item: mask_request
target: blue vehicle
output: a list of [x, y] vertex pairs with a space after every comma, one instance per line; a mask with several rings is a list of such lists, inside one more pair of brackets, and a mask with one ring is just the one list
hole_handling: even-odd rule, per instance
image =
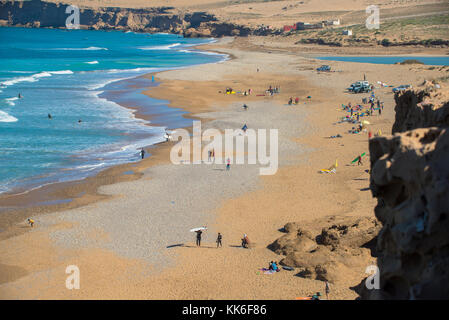
[[316, 70], [320, 72], [321, 71], [330, 71], [331, 69], [332, 68], [328, 65], [322, 65], [322, 66], [316, 69]]
[[392, 89], [393, 93], [394, 93], [402, 91], [409, 89], [413, 88], [412, 87], [411, 85], [401, 85]]

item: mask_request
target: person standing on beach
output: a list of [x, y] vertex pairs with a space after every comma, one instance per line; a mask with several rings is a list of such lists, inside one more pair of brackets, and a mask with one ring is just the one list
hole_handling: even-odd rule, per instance
[[32, 228], [34, 225], [34, 220], [30, 218], [28, 219], [27, 220], [27, 221], [30, 225]]
[[358, 166], [361, 165], [363, 165], [362, 161], [362, 157], [360, 154], [358, 157]]
[[196, 244], [199, 248], [201, 245], [201, 236], [202, 232], [203, 231], [199, 230], [195, 232], [197, 233], [196, 240]]
[[210, 150], [208, 150], [208, 162], [211, 162], [212, 151]]
[[329, 300], [329, 296], [330, 290], [328, 281], [325, 281], [325, 287], [326, 299]]
[[212, 157], [215, 162], [215, 151], [216, 150], [212, 149]]
[[227, 158], [227, 162], [226, 169], [227, 171], [230, 170], [230, 158]]
[[142, 148], [140, 153], [141, 155], [141, 159], [144, 159], [145, 154], [145, 150]]
[[219, 231], [217, 238], [216, 243], [217, 241], [217, 248], [220, 247], [222, 247], [222, 236], [220, 232]]

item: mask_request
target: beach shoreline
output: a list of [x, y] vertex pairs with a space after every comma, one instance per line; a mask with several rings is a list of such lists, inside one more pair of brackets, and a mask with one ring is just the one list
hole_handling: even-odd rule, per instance
[[[207, 238], [205, 250], [196, 250], [191, 242], [180, 240], [182, 244], [162, 253], [172, 256], [175, 262], [157, 272], [130, 279], [113, 281], [109, 286], [94, 277], [108, 280], [94, 271], [95, 267], [104, 267], [108, 270], [132, 266], [140, 271], [149, 267], [148, 263], [136, 258], [124, 258], [114, 246], [114, 232], [107, 231], [116, 221], [93, 220], [101, 223], [94, 226], [88, 220], [76, 221], [83, 213], [104, 214], [103, 206], [115, 199], [116, 203], [125, 206], [132, 205], [127, 189], [154, 188], [153, 184], [161, 186], [160, 170], [175, 166], [168, 164], [170, 144], [160, 145], [147, 161], [148, 166], [142, 169], [138, 176], [100, 188], [101, 196], [109, 200], [62, 214], [60, 218], [50, 214], [37, 219], [36, 229], [26, 234], [21, 233], [2, 241], [10, 247], [0, 253], [6, 264], [26, 269], [26, 274], [0, 285], [1, 296], [25, 298], [37, 294], [38, 285], [31, 276], [37, 271], [26, 265], [27, 257], [10, 257], [20, 240], [25, 245], [40, 238], [43, 251], [50, 252], [50, 256], [58, 256], [60, 238], [52, 238], [49, 234], [61, 235], [80, 226], [96, 227], [102, 236], [97, 247], [64, 248], [63, 262], [43, 262], [39, 270], [53, 270], [51, 282], [58, 283], [63, 277], [58, 270], [76, 254], [77, 260], [90, 272], [85, 276], [92, 281], [92, 286], [81, 293], [50, 289], [38, 296], [44, 298], [58, 297], [87, 299], [91, 298], [184, 299], [292, 299], [296, 296], [306, 295], [321, 288], [321, 281], [301, 278], [285, 271], [274, 278], [254, 277], [254, 270], [279, 256], [266, 247], [282, 234], [277, 230], [288, 222], [297, 221], [305, 224], [330, 215], [373, 216], [374, 201], [368, 192], [360, 191], [368, 185], [366, 173], [356, 166], [344, 165], [367, 146], [367, 136], [345, 134], [342, 140], [324, 139], [339, 132], [346, 132], [348, 126], [331, 125], [341, 115], [340, 104], [362, 97], [342, 93], [342, 83], [359, 76], [361, 70], [388, 83], [396, 83], [403, 79], [399, 70], [409, 75], [418, 69], [430, 76], [439, 72], [420, 66], [376, 66], [358, 63], [358, 68], [343, 62], [330, 62], [340, 73], [316, 74], [314, 68], [320, 61], [311, 62], [292, 53], [279, 54], [270, 49], [258, 48], [244, 39], [238, 39], [234, 42], [216, 45], [218, 50], [234, 54], [234, 59], [219, 65], [193, 67], [186, 70], [167, 71], [155, 75], [161, 84], [145, 93], [155, 98], [171, 97], [170, 106], [186, 108], [195, 117], [206, 119], [211, 125], [229, 123], [231, 114], [238, 121], [242, 121], [240, 107], [242, 103], [248, 103], [254, 119], [263, 120], [257, 109], [262, 110], [277, 127], [283, 124], [289, 128], [282, 139], [286, 143], [292, 141], [308, 152], [298, 152], [295, 148], [283, 155], [293, 162], [281, 166], [276, 175], [258, 178], [259, 188], [245, 187], [239, 195], [231, 194], [231, 199], [208, 205], [207, 215], [197, 220], [208, 224], [210, 230], [223, 232], [227, 246], [223, 250], [223, 255], [218, 255], [216, 250], [206, 250], [214, 246], [212, 236]], [[373, 125], [388, 133], [394, 117], [392, 96], [388, 88], [376, 89], [388, 106], [381, 118], [373, 117]], [[230, 86], [244, 90], [251, 87], [256, 92], [265, 91], [268, 85], [279, 85], [282, 93], [274, 97], [242, 96], [227, 96], [218, 92]], [[352, 299], [357, 295], [348, 288], [356, 284], [353, 275], [345, 281], [335, 285], [335, 298]], [[246, 251], [235, 248], [242, 233], [247, 233], [257, 243], [254, 250]], [[336, 157], [343, 163], [338, 175], [318, 175], [317, 170], [333, 163]], [[297, 134], [293, 120], [299, 118], [309, 124], [304, 135]], [[301, 105], [290, 107], [286, 105], [289, 95], [301, 97]], [[22, 283], [35, 284], [25, 292], [15, 292], [14, 286]], [[409, 80], [415, 85], [422, 80], [418, 74]], [[114, 290], [111, 285], [123, 285], [127, 290]], [[256, 61], [260, 61], [261, 72], [256, 72]], [[111, 247], [100, 245], [111, 240]], [[364, 272], [356, 271], [359, 281]], [[31, 230], [22, 224], [19, 230]], [[177, 181], [177, 185], [186, 186], [184, 181]], [[239, 268], [232, 267], [239, 260]], [[121, 171], [130, 169], [126, 164]], [[347, 200], [348, 192], [354, 196]], [[208, 201], [198, 197], [199, 202]], [[297, 181], [308, 181], [302, 185]], [[149, 207], [156, 206], [150, 202]]]
[[[104, 199], [96, 190], [103, 184], [110, 184], [140, 178], [139, 172], [129, 174], [136, 166], [136, 162], [130, 162], [106, 168], [95, 174], [82, 179], [60, 182], [52, 182], [36, 188], [25, 188], [9, 191], [0, 195], [0, 202], [3, 207], [3, 216], [0, 220], [0, 231], [22, 220], [32, 212], [47, 213], [74, 208]], [[447, 56], [447, 50], [443, 48], [419, 48], [420, 53], [415, 52], [416, 48], [404, 48], [390, 48], [393, 55], [412, 57], [417, 56], [426, 56], [431, 57], [436, 55], [441, 56], [445, 52]], [[220, 50], [220, 46], [225, 45], [233, 38], [225, 37], [211, 43], [207, 43], [191, 47], [194, 50], [212, 52], [228, 56], [218, 64], [235, 58], [232, 53]], [[366, 52], [375, 51], [369, 56], [388, 56], [392, 54], [382, 54], [381, 48], [332, 48], [333, 52], [330, 56], [365, 56]], [[324, 62], [337, 62], [333, 60], [321, 60], [316, 57], [324, 55], [330, 49], [326, 47], [313, 45], [302, 45], [296, 50], [306, 50], [300, 54], [307, 58]], [[194, 113], [199, 111], [191, 108], [185, 108], [182, 101], [175, 103], [169, 101], [167, 107], [179, 108], [186, 111], [183, 117], [189, 119], [197, 119]], [[152, 88], [153, 90], [144, 90], [149, 97], [165, 100], [169, 94], [163, 90]], [[136, 117], [144, 120], [151, 121], [152, 117], [140, 112], [140, 107], [135, 108], [122, 104], [118, 105], [133, 110]], [[153, 72], [125, 80], [118, 80], [114, 81], [131, 81], [138, 78], [148, 78], [157, 77], [160, 72]], [[147, 146], [152, 153], [158, 153], [157, 149], [163, 142]], [[21, 208], [7, 208], [10, 203], [21, 203]], [[258, 43], [260, 37], [253, 37], [252, 45]], [[5, 215], [17, 216], [17, 218], [5, 219]], [[285, 52], [285, 48], [277, 48], [281, 52]], [[312, 52], [308, 53], [306, 48], [311, 48]], [[157, 126], [161, 124], [156, 122], [151, 124]], [[158, 85], [163, 82], [159, 78]], [[84, 188], [90, 190], [83, 193]], [[39, 206], [44, 201], [45, 205]], [[176, 70], [184, 69], [184, 66]], [[94, 180], [98, 181], [103, 180], [99, 183]], [[270, 45], [279, 43], [275, 42]], [[291, 45], [288, 49], [292, 49]], [[352, 62], [357, 64], [360, 62]]]
[[[97, 189], [101, 186], [140, 178], [140, 170], [160, 162], [159, 154], [165, 142], [159, 142], [145, 147], [147, 154], [146, 158], [142, 161], [124, 163], [107, 167], [95, 173], [83, 178], [59, 182], [55, 181], [49, 182], [39, 186], [24, 185], [0, 194], [0, 240], [18, 234], [15, 225], [31, 215], [42, 214], [75, 208], [105, 199], [107, 198], [98, 193]], [[133, 107], [126, 103], [116, 101], [109, 96], [100, 97], [113, 102], [124, 108], [132, 110], [135, 117], [149, 122], [151, 127], [165, 125], [170, 129], [187, 128], [177, 123], [160, 117], [159, 122], [153, 121], [156, 115], [146, 112], [144, 106], [138, 105]], [[132, 86], [134, 81], [140, 78], [151, 79], [160, 72], [152, 72], [123, 80], [119, 79], [107, 84], [102, 89], [113, 83], [125, 82], [125, 86]], [[194, 115], [184, 110], [180, 117], [188, 119], [195, 119]], [[210, 43], [190, 47], [195, 51], [200, 51], [202, 46]], [[233, 58], [226, 55], [219, 63]], [[165, 104], [164, 108], [175, 109], [179, 109]], [[149, 91], [148, 86], [142, 87], [142, 91]], [[174, 68], [179, 70], [187, 67]], [[157, 100], [166, 100], [165, 97]], [[160, 84], [156, 82], [155, 87]]]

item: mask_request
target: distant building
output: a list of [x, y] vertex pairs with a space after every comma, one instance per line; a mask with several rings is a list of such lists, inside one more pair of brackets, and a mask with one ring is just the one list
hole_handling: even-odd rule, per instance
[[340, 19], [336, 19], [338, 20], [330, 20], [322, 21], [323, 24], [327, 26], [341, 25], [340, 24]]
[[354, 35], [353, 34], [352, 30], [343, 30], [342, 34], [345, 35], [350, 36]]

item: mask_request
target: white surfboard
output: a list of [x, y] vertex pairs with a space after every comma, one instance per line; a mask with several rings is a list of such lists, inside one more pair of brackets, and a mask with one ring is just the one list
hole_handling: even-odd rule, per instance
[[195, 232], [201, 230], [207, 230], [207, 228], [205, 225], [204, 227], [200, 227], [191, 229], [190, 232]]

